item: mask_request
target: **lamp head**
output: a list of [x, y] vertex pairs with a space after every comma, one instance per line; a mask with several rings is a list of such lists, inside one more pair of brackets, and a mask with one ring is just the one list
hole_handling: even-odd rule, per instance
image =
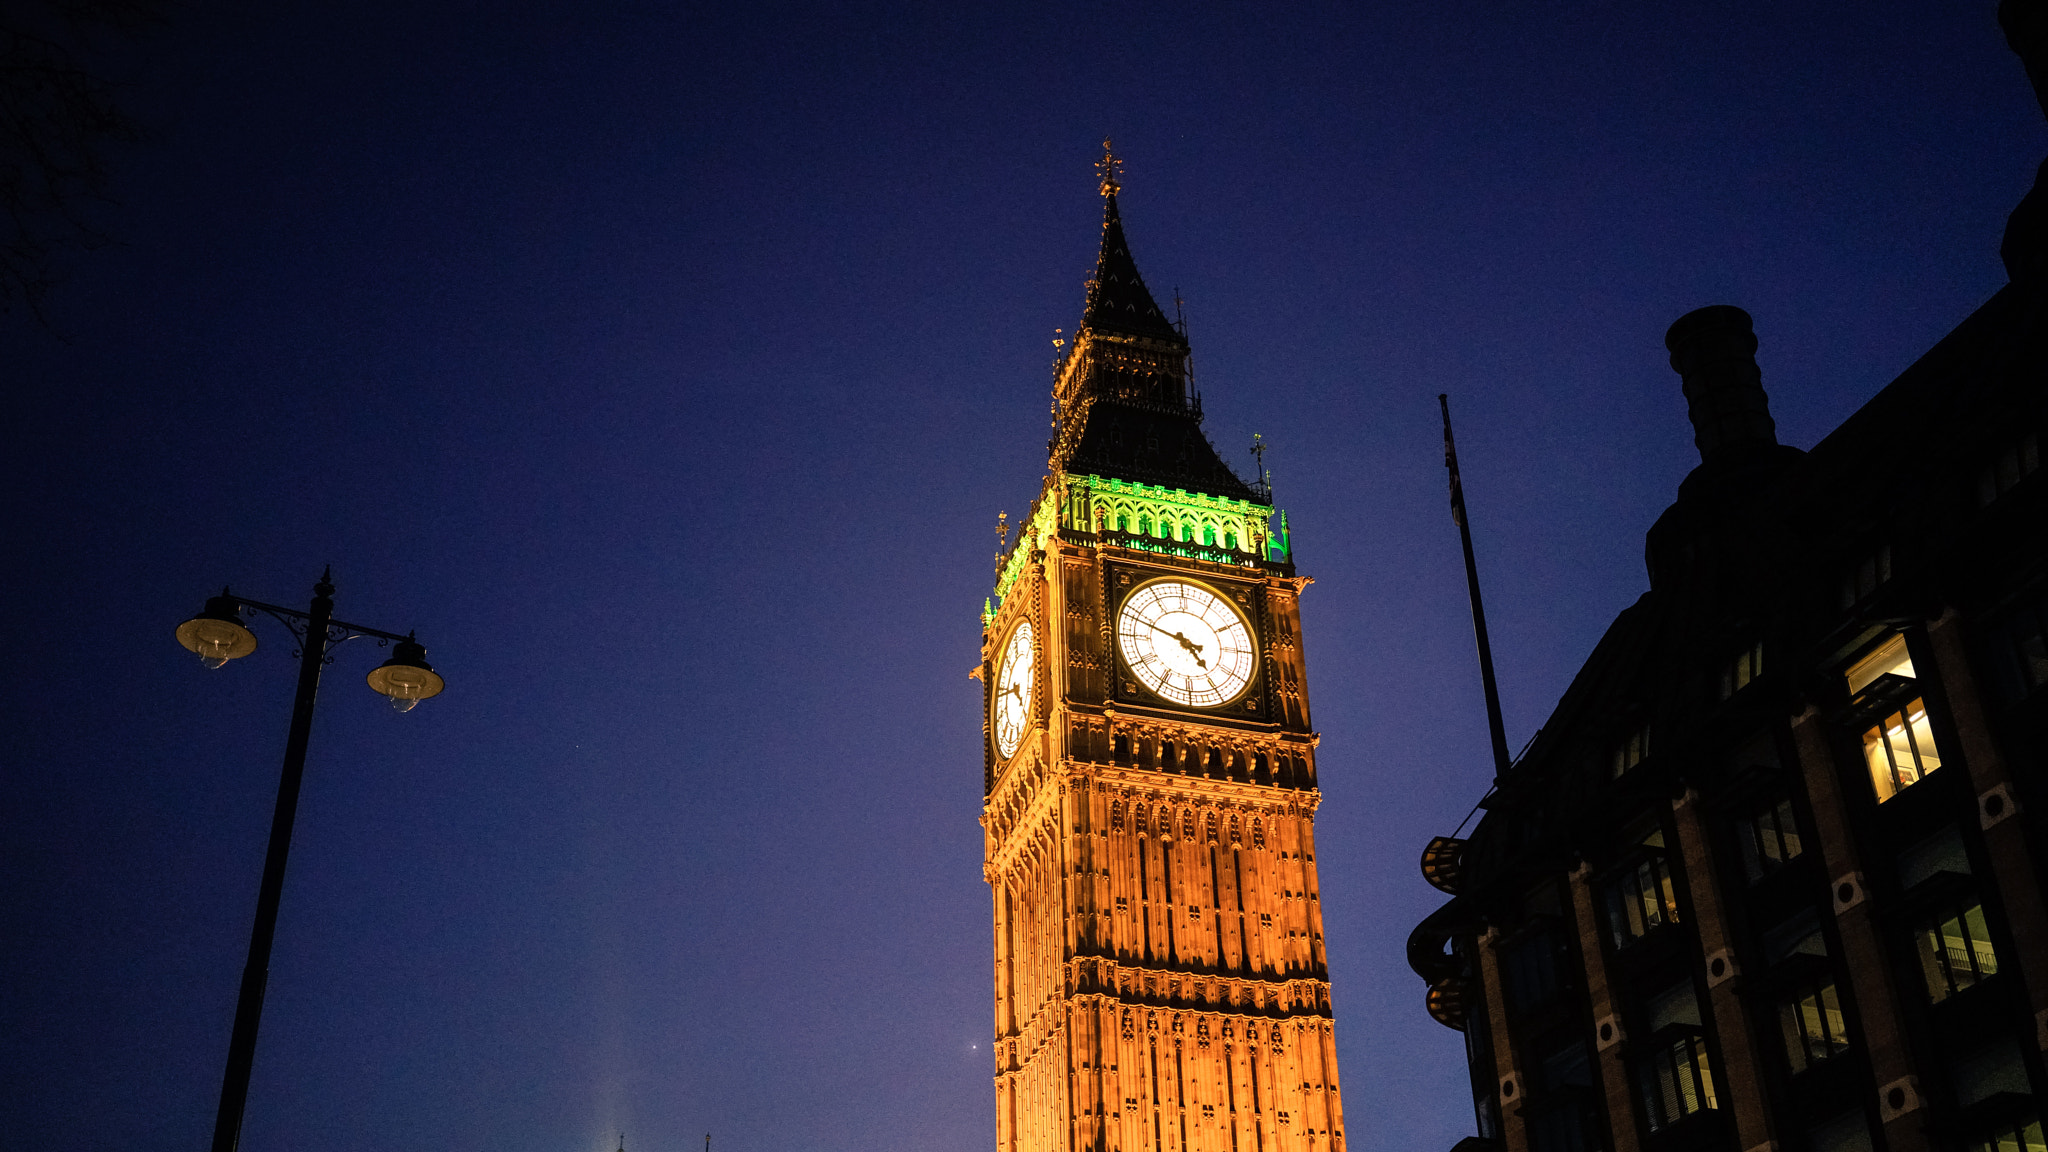
[[198, 656], [208, 668], [219, 668], [229, 660], [245, 656], [256, 650], [258, 643], [255, 634], [241, 622], [238, 603], [224, 590], [223, 595], [209, 598], [202, 612], [179, 626], [175, 634], [181, 645]]
[[402, 712], [410, 711], [419, 701], [439, 694], [445, 687], [444, 681], [426, 661], [424, 647], [409, 637], [397, 643], [392, 657], [370, 672], [367, 679], [369, 686], [388, 698], [395, 710]]

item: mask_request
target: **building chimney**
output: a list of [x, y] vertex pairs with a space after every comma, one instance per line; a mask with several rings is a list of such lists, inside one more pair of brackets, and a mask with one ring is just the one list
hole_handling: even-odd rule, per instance
[[2002, 0], [1999, 6], [1998, 17], [2010, 48], [2021, 60], [2045, 115], [2048, 115], [2048, 0]]
[[[2016, 282], [2029, 282], [2048, 278], [2048, 231], [2048, 162], [2044, 162], [2032, 189], [2010, 215], [2000, 254], [2011, 279]], [[2020, 58], [2044, 113], [2048, 115], [2048, 0], [2002, 0], [1997, 13], [2009, 46]]]
[[1755, 355], [1757, 344], [1749, 314], [1731, 305], [1713, 305], [1690, 312], [1676, 321], [1665, 335], [1672, 367], [1680, 374], [1703, 464], [1731, 460], [1774, 447], [1777, 443]]

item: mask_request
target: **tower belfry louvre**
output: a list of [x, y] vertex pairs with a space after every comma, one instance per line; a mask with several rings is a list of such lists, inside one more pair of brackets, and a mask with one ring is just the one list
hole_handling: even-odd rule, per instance
[[1275, 535], [1270, 491], [1242, 481], [1203, 435], [1200, 400], [1189, 388], [1187, 339], [1151, 298], [1130, 254], [1119, 213], [1116, 161], [1104, 151], [1102, 245], [1081, 323], [1058, 366], [1048, 475], [1001, 564], [984, 623], [980, 675], [985, 687], [985, 877], [992, 887], [998, 1152], [1336, 1152], [1345, 1147], [1315, 856], [1316, 736], [1310, 727], [1297, 599], [1310, 580], [1296, 574], [1284, 517]]

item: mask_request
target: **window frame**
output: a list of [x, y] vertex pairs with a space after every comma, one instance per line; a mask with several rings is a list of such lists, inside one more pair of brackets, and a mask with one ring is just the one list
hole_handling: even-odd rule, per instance
[[[1912, 930], [1912, 941], [1930, 1003], [1940, 1004], [1997, 978], [2001, 971], [1998, 952], [1981, 897], [1973, 895], [1946, 902], [1932, 912], [1914, 918]], [[1967, 982], [1957, 983], [1954, 951], [1950, 939], [1959, 939], [1965, 943], [1963, 954], [1969, 961]], [[1942, 932], [1951, 923], [1958, 925], [1962, 935], [1952, 938]], [[1982, 961], [1987, 955], [1991, 961], [1987, 971]], [[1936, 988], [1937, 975], [1944, 987]], [[1974, 931], [1981, 933], [1981, 939], [1970, 934]]]
[[[2039, 431], [2030, 430], [2017, 438], [2000, 444], [1981, 460], [1973, 476], [1977, 508], [1987, 508], [2024, 483], [2039, 470]], [[2012, 464], [2012, 476], [2007, 480], [2000, 468], [2010, 460]]]
[[[1847, 757], [1856, 763], [1867, 786], [1867, 794], [1880, 806], [1898, 797], [1956, 758], [1942, 705], [1944, 697], [1922, 634], [1915, 628], [1886, 632], [1839, 665], [1836, 673], [1852, 694], [1849, 705], [1842, 715]], [[1892, 670], [1873, 674], [1858, 687], [1850, 687], [1852, 675], [1894, 643], [1900, 644], [1910, 676]], [[1893, 738], [1895, 734], [1903, 737], [1912, 779], [1902, 779], [1902, 767]], [[1882, 777], [1875, 752], [1884, 756]]]
[[[1670, 852], [1660, 847], [1640, 843], [1632, 849], [1624, 860], [1600, 876], [1597, 888], [1605, 941], [1617, 954], [1686, 919], [1679, 901], [1677, 878], [1671, 866]], [[1650, 912], [1648, 896], [1657, 895], [1654, 915], [1629, 916], [1630, 934], [1624, 939], [1623, 923], [1617, 918], [1626, 912]], [[1654, 879], [1650, 888], [1645, 888], [1641, 882], [1646, 872]], [[1632, 930], [1635, 923], [1642, 923], [1641, 931]], [[1627, 891], [1622, 890], [1624, 882], [1632, 882]]]
[[1722, 658], [1719, 667], [1719, 700], [1725, 702], [1760, 680], [1765, 674], [1765, 644], [1763, 638], [1758, 638], [1735, 652]]
[[1631, 726], [1611, 748], [1609, 759], [1612, 779], [1619, 779], [1626, 773], [1634, 769], [1649, 759], [1652, 753], [1652, 723], [1647, 719], [1642, 719]]
[[[1806, 855], [1805, 841], [1808, 837], [1804, 831], [1794, 794], [1788, 790], [1769, 794], [1763, 799], [1754, 799], [1734, 815], [1730, 822], [1747, 885], [1753, 886], [1780, 874]], [[1778, 856], [1773, 860], [1769, 859], [1764, 840], [1766, 818], [1772, 823], [1768, 830], [1777, 843]]]
[[[1850, 1052], [1856, 1044], [1849, 1026], [1849, 1012], [1843, 1003], [1837, 980], [1831, 971], [1779, 991], [1773, 1000], [1779, 1025], [1782, 1052], [1793, 1077]], [[1814, 1051], [1817, 1043], [1827, 1049], [1817, 1056]], [[1820, 1031], [1817, 1038], [1809, 1025], [1817, 1023]], [[1813, 1009], [1812, 1020], [1805, 1012], [1810, 1003]]]

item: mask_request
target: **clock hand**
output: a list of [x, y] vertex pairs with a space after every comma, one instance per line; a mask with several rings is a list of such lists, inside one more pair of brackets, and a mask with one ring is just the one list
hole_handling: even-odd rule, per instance
[[1187, 639], [1184, 635], [1178, 632], [1168, 632], [1149, 621], [1140, 621], [1154, 630], [1175, 640], [1190, 653], [1200, 667], [1206, 670], [1206, 662], [1200, 654], [1204, 646], [1195, 644]]

